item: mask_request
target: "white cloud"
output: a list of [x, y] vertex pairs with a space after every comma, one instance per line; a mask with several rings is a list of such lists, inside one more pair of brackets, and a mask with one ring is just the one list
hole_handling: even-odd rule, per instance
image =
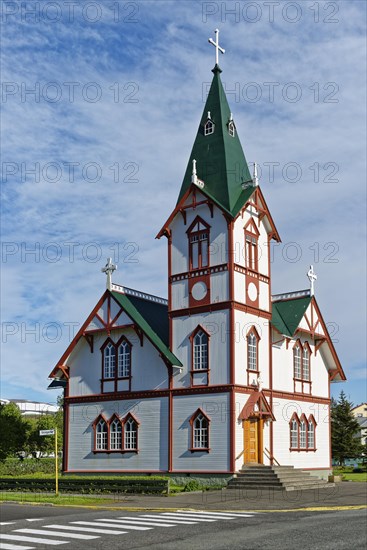
[[[365, 173], [364, 83], [365, 45], [362, 22], [366, 5], [358, 2], [339, 2], [338, 24], [314, 23], [310, 3], [302, 2], [303, 16], [297, 24], [286, 23], [278, 14], [273, 25], [264, 16], [254, 24], [218, 13], [204, 22], [201, 3], [161, 2], [139, 3], [138, 23], [115, 23], [107, 11], [99, 25], [76, 18], [75, 23], [33, 24], [10, 18], [3, 32], [3, 81], [17, 84], [20, 91], [3, 103], [3, 162], [24, 163], [29, 170], [37, 161], [40, 166], [40, 182], [36, 183], [30, 174], [23, 183], [17, 174], [3, 183], [3, 240], [19, 245], [19, 252], [8, 256], [3, 266], [3, 322], [25, 323], [30, 327], [49, 323], [82, 322], [105, 288], [100, 268], [119, 242], [119, 269], [115, 277], [116, 281], [148, 292], [166, 294], [166, 242], [153, 239], [175, 205], [203, 106], [202, 84], [210, 81], [215, 51], [205, 42], [218, 25], [227, 54], [221, 58], [222, 78], [229, 91], [229, 99], [248, 161], [279, 162], [274, 183], [269, 183], [265, 170], [260, 183], [284, 243], [276, 252], [273, 267], [273, 292], [306, 288], [308, 264], [313, 263], [318, 274], [317, 296], [326, 320], [338, 323], [340, 340], [336, 345], [344, 364], [361, 364], [363, 359], [364, 315], [361, 307], [364, 239], [362, 179]], [[22, 344], [18, 335], [10, 336], [3, 346], [2, 378], [29, 391], [38, 390], [67, 344], [66, 330], [59, 342], [34, 341], [29, 335]], [[54, 93], [46, 84], [57, 81], [63, 96], [55, 104], [28, 96], [21, 102], [22, 81], [31, 89], [38, 81], [41, 92]], [[297, 242], [303, 254], [298, 263], [286, 262], [277, 252], [290, 242]], [[281, 169], [289, 162], [297, 162], [302, 170], [301, 180], [293, 184], [283, 179]], [[298, 82], [303, 97], [294, 103], [283, 100], [282, 91], [290, 82]], [[94, 183], [83, 177], [82, 168], [93, 161], [101, 166], [101, 179]], [[257, 82], [263, 97], [256, 103], [246, 100], [246, 84]], [[102, 93], [102, 99], [92, 104], [84, 99], [93, 86], [83, 92], [83, 86], [94, 82]], [[50, 161], [63, 168], [61, 181], [51, 183], [52, 171], [44, 172]], [[322, 182], [329, 172], [326, 162], [338, 163], [337, 183]], [[337, 243], [336, 263], [326, 263], [327, 243]], [[65, 162], [77, 162], [74, 182], [69, 182]], [[264, 82], [277, 82], [273, 104], [267, 100], [268, 88]], [[77, 82], [74, 102], [69, 101], [67, 82]], [[120, 163], [120, 182], [114, 183], [113, 164]], [[314, 183], [314, 162], [320, 163], [320, 183]], [[39, 249], [39, 258], [26, 253], [25, 246]], [[338, 103], [323, 102], [334, 89]], [[313, 243], [319, 243], [320, 260], [315, 262]], [[314, 102], [315, 82], [319, 84], [320, 102]], [[113, 101], [117, 81], [120, 89], [120, 102]], [[129, 263], [129, 256], [135, 246], [137, 263]], [[62, 252], [59, 261], [52, 263], [53, 251]], [[64, 243], [75, 243], [75, 257], [71, 258], [70, 245]], [[92, 261], [94, 252], [102, 253], [97, 262]]]

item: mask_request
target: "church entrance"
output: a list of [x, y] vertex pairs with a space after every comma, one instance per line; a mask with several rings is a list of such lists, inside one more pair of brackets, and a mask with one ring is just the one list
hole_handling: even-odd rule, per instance
[[259, 464], [263, 464], [263, 425], [264, 421], [259, 418], [253, 417], [243, 421], [244, 439], [244, 464], [250, 464], [248, 463]]

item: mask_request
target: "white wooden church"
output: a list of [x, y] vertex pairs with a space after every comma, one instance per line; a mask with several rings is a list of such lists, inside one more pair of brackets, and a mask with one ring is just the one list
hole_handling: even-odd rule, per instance
[[292, 465], [325, 477], [331, 468], [330, 443], [330, 383], [346, 379], [313, 292], [314, 275], [312, 265], [309, 273], [310, 289], [276, 295], [271, 294], [270, 242], [281, 240], [258, 183], [256, 164], [251, 176], [221, 81], [218, 54], [221, 50], [216, 30], [216, 61], [213, 78], [176, 205], [156, 237], [167, 239], [168, 271], [168, 300], [112, 283], [111, 276], [115, 268], [111, 261], [106, 265], [107, 288], [50, 375], [53, 387], [63, 386], [65, 398], [64, 472], [74, 473], [89, 472], [233, 474], [246, 463]]

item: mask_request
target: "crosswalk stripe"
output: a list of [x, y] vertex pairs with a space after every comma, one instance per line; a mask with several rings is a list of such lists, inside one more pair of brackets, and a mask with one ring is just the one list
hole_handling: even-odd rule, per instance
[[50, 531], [43, 529], [31, 529], [26, 528], [22, 529], [18, 529], [13, 532], [19, 532], [31, 534], [45, 535], [58, 536], [58, 537], [71, 538], [84, 540], [88, 540], [100, 538], [99, 536], [95, 535], [87, 535], [71, 533], [64, 533], [61, 531], [50, 532]]
[[199, 512], [193, 513], [183, 513], [179, 512], [180, 517], [197, 518], [203, 518], [219, 520], [230, 520], [234, 519], [234, 516], [215, 515], [208, 513], [203, 513]]
[[7, 540], [21, 541], [35, 543], [39, 543], [53, 545], [57, 545], [66, 544], [69, 542], [65, 541], [60, 541], [52, 539], [43, 539], [35, 537], [31, 537], [18, 535], [8, 534], [0, 534], [0, 538]]
[[15, 523], [16, 522], [0, 522], [0, 526], [9, 525], [11, 525]]
[[130, 517], [119, 517], [119, 519], [121, 519], [128, 523], [141, 525], [161, 527], [174, 527], [174, 525], [167, 524], [165, 523], [159, 522], [159, 520], [147, 520], [143, 518], [134, 517], [134, 519], [130, 519]]
[[179, 513], [189, 514], [192, 515], [193, 513], [215, 516], [220, 516], [241, 517], [253, 517], [254, 513], [237, 513], [235, 512], [231, 513], [219, 512], [215, 512], [199, 510], [195, 511], [183, 510], [178, 510]]
[[161, 522], [174, 523], [180, 525], [178, 524], [187, 525], [192, 525], [196, 524], [195, 520], [191, 520], [191, 518], [187, 518], [187, 520], [175, 519], [162, 518], [162, 516], [160, 515], [153, 515], [145, 514], [140, 517], [147, 518], [148, 522], [149, 520], [150, 519], [157, 519]]
[[[191, 517], [185, 514], [168, 513], [164, 513], [163, 515], [168, 518], [175, 519], [184, 519], [184, 517], [189, 517], [187, 518]], [[208, 518], [202, 517], [198, 518], [197, 515], [193, 515], [192, 519], [195, 521], [202, 522], [213, 522], [217, 521], [216, 519], [212, 518]]]
[[35, 550], [35, 547], [23, 546], [22, 544], [22, 546], [11, 544], [4, 543], [0, 542], [0, 550]]
[[112, 527], [142, 531], [145, 530], [149, 530], [152, 528], [148, 527], [138, 526], [132, 525], [128, 525], [127, 522], [121, 520], [107, 519], [98, 519], [97, 521], [91, 522], [82, 521], [72, 522], [73, 524], [88, 525], [94, 525], [98, 526], [111, 528]]
[[78, 527], [69, 525], [46, 525], [45, 528], [59, 529], [64, 530], [79, 531], [92, 533], [109, 534], [118, 535], [122, 534], [126, 534], [126, 531], [119, 531], [111, 530], [96, 528]]

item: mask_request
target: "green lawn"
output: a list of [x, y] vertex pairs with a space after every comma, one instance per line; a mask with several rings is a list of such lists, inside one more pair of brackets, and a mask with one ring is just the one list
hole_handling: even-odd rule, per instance
[[335, 467], [333, 470], [333, 474], [336, 475], [340, 476], [341, 475], [343, 479], [343, 481], [366, 482], [367, 482], [367, 471], [361, 472], [353, 472], [353, 467], [347, 466], [345, 467]]
[[364, 473], [343, 473], [343, 480], [348, 481], [363, 482], [367, 482], [367, 472], [362, 472]]

